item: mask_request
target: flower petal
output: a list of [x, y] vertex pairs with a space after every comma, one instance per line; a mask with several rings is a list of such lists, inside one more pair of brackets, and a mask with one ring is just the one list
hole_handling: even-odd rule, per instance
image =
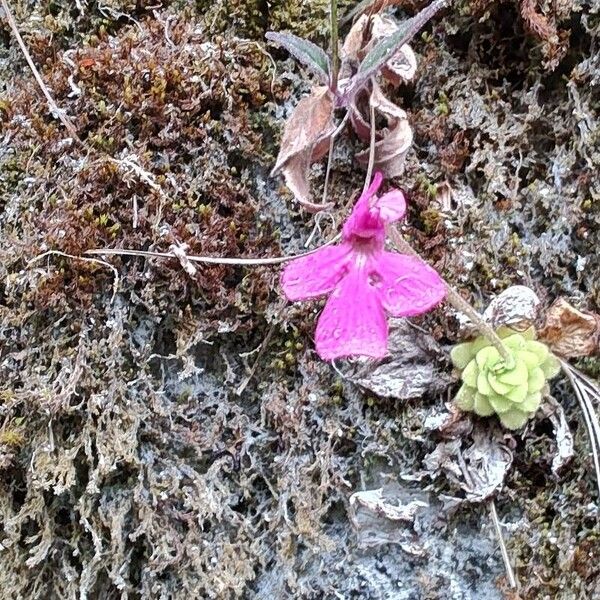
[[281, 278], [281, 285], [288, 300], [293, 301], [303, 300], [323, 295], [332, 291], [345, 274], [351, 248], [345, 244], [334, 246], [327, 246], [311, 254], [291, 261], [284, 269]]
[[372, 285], [377, 287], [384, 308], [394, 316], [401, 317], [413, 316], [424, 313], [441, 302], [446, 293], [446, 286], [436, 271], [423, 261], [416, 257], [385, 251], [378, 254], [371, 262], [371, 273]]
[[384, 223], [391, 223], [399, 220], [404, 217], [406, 210], [406, 203], [404, 195], [400, 190], [392, 190], [379, 198], [376, 203], [376, 207], [379, 209], [379, 214]]
[[358, 198], [350, 215], [343, 226], [343, 232], [344, 240], [351, 240], [355, 237], [364, 238], [380, 237], [383, 241], [385, 234], [384, 222], [379, 218], [379, 211], [375, 209], [371, 204], [371, 199], [376, 193], [381, 185], [383, 178], [382, 173], [376, 172], [370, 187]]
[[368, 356], [381, 359], [387, 352], [388, 329], [384, 311], [376, 291], [368, 284], [366, 271], [358, 269], [351, 269], [334, 290], [318, 320], [315, 337], [317, 354], [324, 360], [350, 356]]

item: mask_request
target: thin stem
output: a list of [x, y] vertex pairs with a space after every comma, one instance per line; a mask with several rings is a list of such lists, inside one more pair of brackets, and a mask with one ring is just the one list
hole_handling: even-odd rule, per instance
[[337, 86], [339, 70], [338, 39], [338, 4], [337, 0], [330, 0], [330, 34], [332, 50], [332, 63], [331, 84], [332, 90], [335, 94], [337, 90]]
[[[249, 258], [217, 257], [186, 255], [186, 259], [192, 262], [211, 264], [218, 264], [248, 266], [264, 266], [281, 264], [292, 260], [310, 255], [317, 251], [338, 241], [342, 237], [340, 232], [336, 236], [324, 244], [310, 251], [296, 255], [271, 258]], [[85, 251], [83, 255], [92, 256], [108, 256], [113, 255], [132, 256], [136, 256], [148, 258], [160, 258], [164, 259], [179, 258], [174, 252], [160, 252], [136, 250], [102, 248], [100, 249], [93, 249]]]
[[376, 132], [375, 113], [375, 107], [371, 102], [369, 103], [370, 111], [370, 137], [369, 154], [367, 170], [363, 191], [365, 193], [371, 182], [374, 165], [375, 157]]
[[328, 187], [330, 176], [333, 159], [334, 144], [337, 137], [341, 132], [344, 128], [350, 116], [350, 111], [348, 110], [344, 116], [340, 124], [333, 133], [330, 138], [328, 157], [323, 193], [322, 200], [322, 204], [325, 205], [327, 204], [327, 199]]
[[[514, 360], [501, 339], [494, 330], [481, 316], [448, 282], [444, 281], [446, 288], [446, 300], [459, 311], [468, 316], [479, 331], [499, 352], [508, 368], [514, 367]], [[406, 242], [398, 230], [394, 225], [389, 225], [388, 230], [389, 236], [393, 243], [400, 252], [415, 256], [419, 256], [408, 242]]]

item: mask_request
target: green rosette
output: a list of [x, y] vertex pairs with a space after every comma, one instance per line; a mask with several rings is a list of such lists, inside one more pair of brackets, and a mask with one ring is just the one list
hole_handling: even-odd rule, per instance
[[534, 328], [518, 333], [508, 328], [502, 328], [497, 332], [511, 356], [512, 361], [505, 361], [496, 348], [485, 337], [480, 337], [470, 342], [458, 344], [451, 349], [451, 358], [454, 366], [461, 371], [461, 379], [463, 383], [455, 398], [456, 405], [462, 410], [475, 412], [478, 416], [488, 416], [497, 415], [504, 426], [510, 429], [519, 429], [536, 413], [544, 396], [548, 390], [547, 381], [557, 375], [560, 370], [560, 364], [557, 358], [551, 354], [547, 346], [535, 339]]

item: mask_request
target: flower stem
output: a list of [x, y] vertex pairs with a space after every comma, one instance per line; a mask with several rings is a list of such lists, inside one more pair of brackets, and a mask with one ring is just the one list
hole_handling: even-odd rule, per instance
[[331, 84], [331, 88], [334, 93], [337, 91], [338, 76], [339, 72], [338, 37], [338, 4], [337, 0], [330, 0], [330, 36], [332, 51], [332, 61]]
[[[514, 359], [501, 339], [494, 330], [468, 302], [447, 282], [443, 280], [446, 287], [446, 299], [453, 307], [467, 316], [473, 323], [479, 331], [498, 351], [509, 369], [514, 366]], [[388, 230], [389, 236], [392, 242], [399, 252], [411, 255], [418, 256], [417, 252], [411, 246], [402, 236], [398, 230], [394, 225], [389, 225]]]

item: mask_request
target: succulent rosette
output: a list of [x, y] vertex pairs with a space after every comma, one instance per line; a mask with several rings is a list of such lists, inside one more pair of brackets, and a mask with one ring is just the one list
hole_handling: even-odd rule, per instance
[[475, 412], [478, 416], [490, 416], [496, 413], [503, 425], [510, 429], [517, 429], [523, 426], [535, 413], [539, 407], [543, 397], [548, 391], [547, 381], [557, 375], [560, 370], [560, 364], [557, 358], [552, 355], [546, 345], [536, 340], [533, 328], [518, 333], [508, 328], [503, 328], [497, 331], [510, 355], [511, 360], [505, 361], [497, 349], [485, 337], [480, 337], [470, 342], [458, 344], [451, 350], [451, 358], [455, 367], [461, 371], [461, 379], [463, 383], [455, 398], [456, 405], [462, 410]]

